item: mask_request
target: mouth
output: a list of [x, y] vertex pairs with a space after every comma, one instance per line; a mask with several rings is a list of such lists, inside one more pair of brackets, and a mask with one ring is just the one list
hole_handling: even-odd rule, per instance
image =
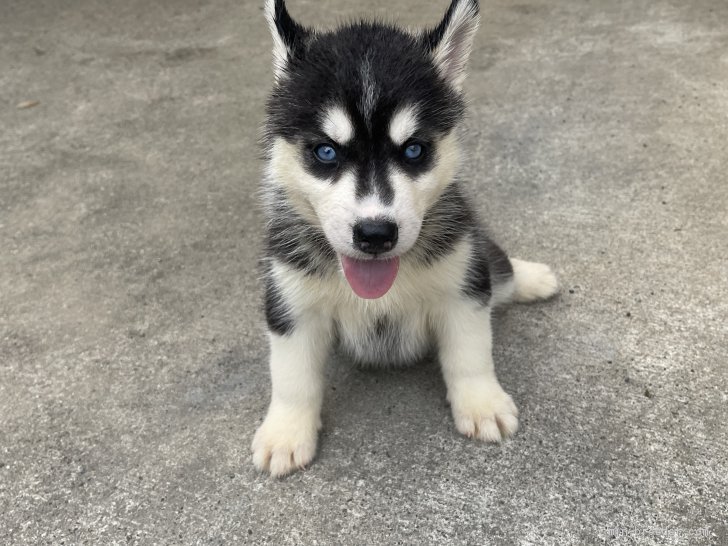
[[371, 259], [363, 260], [340, 255], [341, 262], [345, 278], [356, 295], [365, 299], [375, 299], [384, 296], [391, 288], [398, 274], [399, 260], [398, 256], [382, 259]]

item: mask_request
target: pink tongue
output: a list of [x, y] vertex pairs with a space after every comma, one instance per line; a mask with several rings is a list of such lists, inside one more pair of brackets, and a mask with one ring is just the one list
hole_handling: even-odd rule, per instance
[[387, 293], [393, 284], [398, 273], [399, 257], [382, 260], [359, 260], [347, 257], [341, 255], [341, 260], [345, 276], [354, 292], [361, 298], [376, 299]]

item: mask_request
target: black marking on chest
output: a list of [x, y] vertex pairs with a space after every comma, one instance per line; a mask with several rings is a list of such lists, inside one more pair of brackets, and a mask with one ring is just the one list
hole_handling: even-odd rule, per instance
[[374, 330], [377, 336], [378, 337], [382, 337], [387, 334], [388, 331], [392, 329], [392, 325], [389, 319], [386, 315], [384, 315], [378, 318], [377, 318], [374, 324]]

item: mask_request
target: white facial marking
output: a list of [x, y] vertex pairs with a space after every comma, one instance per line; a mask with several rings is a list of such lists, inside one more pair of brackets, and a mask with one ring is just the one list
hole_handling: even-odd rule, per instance
[[344, 145], [353, 139], [354, 135], [354, 127], [350, 118], [343, 108], [339, 106], [334, 106], [325, 111], [322, 121], [322, 127], [324, 132], [334, 141], [339, 144]]
[[290, 202], [301, 215], [314, 225], [321, 227], [330, 243], [339, 254], [356, 255], [352, 242], [352, 227], [357, 220], [363, 218], [386, 217], [396, 222], [399, 229], [399, 240], [393, 253], [400, 255], [407, 252], [416, 242], [422, 227], [423, 217], [454, 177], [458, 162], [458, 148], [456, 135], [452, 131], [433, 146], [435, 155], [432, 169], [415, 178], [394, 166], [390, 166], [388, 172], [390, 182], [394, 191], [394, 201], [386, 206], [376, 194], [369, 195], [362, 199], [356, 198], [356, 171], [346, 171], [335, 181], [322, 179], [308, 172], [301, 163], [300, 152], [295, 146], [281, 138], [276, 139], [271, 150], [271, 162], [267, 170], [268, 179], [284, 188]]
[[394, 220], [393, 213], [390, 207], [383, 205], [378, 197], [374, 195], [369, 195], [356, 203], [356, 212], [359, 218], [369, 218], [392, 217]]
[[410, 105], [400, 109], [395, 113], [390, 122], [389, 131], [390, 138], [395, 144], [400, 145], [404, 144], [415, 132], [418, 125], [417, 114], [417, 110], [415, 106]]
[[395, 207], [401, 207], [402, 213], [408, 216], [417, 217], [420, 222], [428, 209], [432, 206], [455, 176], [459, 159], [456, 133], [451, 132], [439, 141], [434, 148], [435, 158], [432, 169], [415, 178], [411, 177], [395, 166], [390, 166], [389, 176], [395, 193]]

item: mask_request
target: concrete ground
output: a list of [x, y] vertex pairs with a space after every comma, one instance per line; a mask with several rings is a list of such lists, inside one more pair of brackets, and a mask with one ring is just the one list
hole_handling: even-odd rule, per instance
[[[562, 295], [549, 303], [507, 309], [497, 320], [495, 358], [500, 378], [521, 409], [521, 431], [504, 445], [482, 445], [458, 436], [452, 425], [438, 368], [431, 361], [409, 370], [366, 372], [333, 358], [319, 452], [312, 468], [277, 482], [253, 469], [248, 447], [267, 406], [269, 385], [256, 264], [261, 238], [255, 194], [261, 167], [256, 141], [271, 80], [270, 40], [258, 0], [98, 1], [4, 0], [0, 22], [0, 544], [306, 544], [451, 543], [488, 544], [728, 544], [728, 3], [722, 0], [626, 2], [566, 0], [486, 1], [470, 68], [465, 175], [491, 231], [511, 254], [552, 264], [563, 282]], [[433, 24], [447, 1], [289, 0], [291, 13], [306, 23], [329, 24], [351, 16], [374, 15], [413, 24]]]

